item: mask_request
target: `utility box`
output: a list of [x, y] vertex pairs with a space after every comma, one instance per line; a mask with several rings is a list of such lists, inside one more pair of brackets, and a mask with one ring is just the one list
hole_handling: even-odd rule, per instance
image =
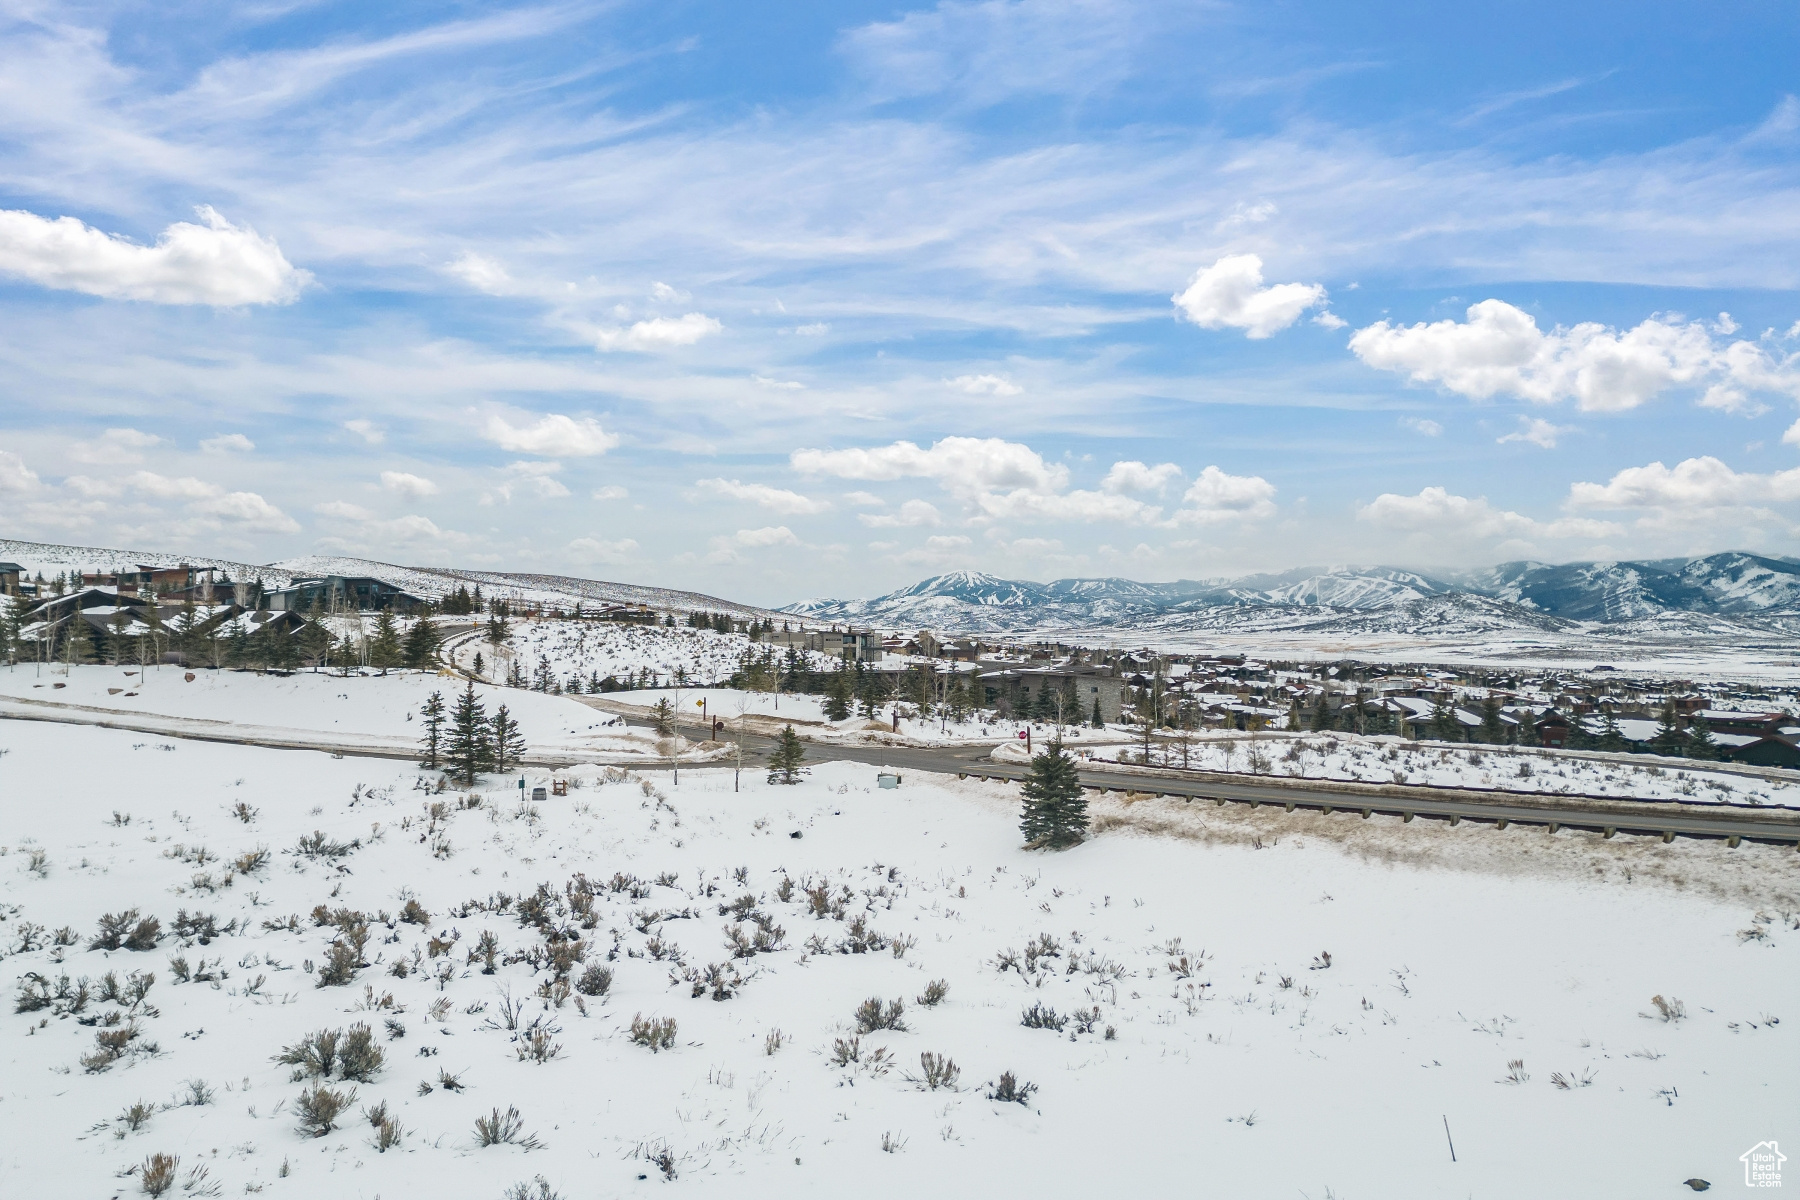
[[531, 791], [531, 799], [535, 802], [541, 802], [547, 799], [547, 789], [541, 787], [534, 787]]
[[882, 789], [893, 789], [899, 787], [901, 780], [901, 775], [890, 773], [882, 773], [878, 775], [878, 787]]

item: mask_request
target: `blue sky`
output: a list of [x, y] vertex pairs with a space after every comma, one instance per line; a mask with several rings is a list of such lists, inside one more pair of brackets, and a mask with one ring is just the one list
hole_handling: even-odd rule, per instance
[[0, 534], [272, 560], [316, 551], [699, 587], [752, 602], [874, 593], [943, 569], [1169, 579], [1345, 562], [1439, 565], [1700, 553], [1731, 547], [1800, 554], [1800, 9], [1768, 3], [1580, 5], [947, 3], [943, 4], [39, 4], [6, 0], [0, 17]]

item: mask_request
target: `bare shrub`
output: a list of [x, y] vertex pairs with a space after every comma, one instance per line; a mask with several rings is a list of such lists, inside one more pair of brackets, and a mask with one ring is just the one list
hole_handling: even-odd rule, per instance
[[243, 823], [248, 824], [254, 821], [259, 814], [260, 810], [243, 801], [238, 801], [230, 813]]
[[1061, 1033], [1067, 1022], [1067, 1018], [1056, 1013], [1054, 1009], [1035, 1001], [1033, 1005], [1023, 1011], [1021, 1023], [1024, 1027], [1031, 1028], [1048, 1029]]
[[1571, 1071], [1567, 1076], [1560, 1072], [1553, 1072], [1551, 1078], [1552, 1085], [1560, 1090], [1570, 1090], [1574, 1088], [1591, 1086], [1594, 1080], [1595, 1073], [1591, 1067], [1585, 1069], [1578, 1075]]
[[918, 1076], [906, 1075], [907, 1079], [922, 1090], [936, 1090], [943, 1089], [954, 1090], [961, 1071], [949, 1057], [932, 1052], [923, 1052], [920, 1057], [921, 1072]]
[[285, 1048], [271, 1060], [281, 1064], [296, 1067], [293, 1077], [296, 1081], [307, 1078], [329, 1079], [336, 1064], [338, 1045], [342, 1032], [335, 1030], [320, 1030]]
[[202, 1080], [196, 1078], [183, 1082], [183, 1091], [178, 1094], [178, 1105], [183, 1106], [204, 1106], [210, 1104], [215, 1096], [215, 1091]]
[[316, 831], [310, 835], [303, 835], [299, 838], [293, 851], [296, 856], [310, 858], [316, 860], [322, 858], [334, 860], [346, 856], [360, 848], [361, 843], [357, 840], [346, 842], [333, 840], [321, 831]]
[[346, 986], [354, 981], [356, 971], [363, 965], [360, 950], [341, 938], [331, 944], [324, 964], [319, 972], [316, 987]]
[[677, 1022], [672, 1018], [646, 1018], [637, 1013], [631, 1022], [630, 1039], [633, 1043], [650, 1048], [655, 1052], [672, 1048], [677, 1030]]
[[948, 985], [946, 980], [939, 979], [928, 984], [923, 992], [914, 999], [922, 1007], [934, 1007], [942, 1002], [948, 991]]
[[270, 860], [270, 853], [266, 847], [259, 847], [253, 850], [242, 853], [234, 860], [232, 865], [235, 872], [239, 874], [251, 875], [267, 866]]
[[316, 1084], [301, 1093], [294, 1107], [300, 1131], [312, 1137], [322, 1137], [334, 1129], [337, 1118], [354, 1104], [356, 1097], [355, 1089], [341, 1090], [329, 1088], [321, 1084]]
[[135, 1132], [144, 1127], [155, 1113], [155, 1107], [147, 1102], [139, 1101], [128, 1106], [122, 1111], [117, 1119], [127, 1131]]
[[[1666, 1023], [1678, 1022], [1686, 1017], [1685, 1006], [1681, 1000], [1671, 997], [1667, 999], [1660, 995], [1652, 996], [1651, 1002], [1657, 1012], [1654, 1018]], [[1650, 1013], [1644, 1013], [1640, 1016], [1651, 1017]]]
[[558, 1056], [562, 1049], [560, 1043], [553, 1042], [551, 1032], [542, 1028], [533, 1030], [516, 1044], [516, 1051], [519, 1061], [531, 1061], [541, 1065]]
[[764, 1047], [765, 1055], [772, 1056], [779, 1051], [782, 1045], [790, 1039], [778, 1028], [769, 1031], [765, 1036]]
[[125, 939], [139, 922], [139, 913], [137, 909], [130, 909], [120, 913], [102, 915], [98, 922], [98, 932], [89, 944], [89, 950], [117, 950], [122, 948]]
[[559, 1193], [555, 1192], [543, 1176], [536, 1176], [533, 1181], [516, 1183], [505, 1190], [501, 1200], [561, 1200]]
[[420, 905], [416, 899], [410, 898], [405, 902], [400, 914], [400, 921], [421, 926], [429, 925], [431, 920], [431, 914]]
[[475, 1118], [475, 1133], [478, 1146], [485, 1147], [504, 1144], [516, 1145], [528, 1150], [539, 1148], [541, 1144], [535, 1134], [524, 1134], [523, 1129], [523, 1120], [516, 1107], [510, 1106], [503, 1114], [497, 1107], [492, 1109], [489, 1116]]
[[375, 1042], [372, 1030], [368, 1024], [360, 1023], [351, 1026], [344, 1036], [338, 1051], [338, 1065], [341, 1079], [367, 1082], [382, 1067], [385, 1055], [383, 1049]]
[[611, 969], [599, 963], [593, 963], [588, 965], [575, 982], [575, 990], [586, 996], [604, 996], [609, 992], [613, 981], [613, 973]]
[[846, 1067], [861, 1061], [861, 1040], [859, 1036], [853, 1036], [847, 1039], [843, 1038], [834, 1039], [830, 1057], [833, 1064], [840, 1067]]
[[897, 998], [884, 1004], [879, 997], [871, 997], [860, 1004], [854, 1014], [858, 1034], [865, 1034], [882, 1030], [905, 1031], [903, 999]]
[[160, 1196], [175, 1185], [179, 1162], [176, 1156], [159, 1153], [146, 1158], [140, 1168], [140, 1181], [143, 1192], [151, 1196]]
[[890, 1132], [884, 1132], [881, 1141], [881, 1148], [884, 1153], [896, 1153], [903, 1149], [907, 1143], [907, 1138], [897, 1138]]
[[1524, 1061], [1520, 1059], [1512, 1059], [1507, 1062], [1508, 1074], [1497, 1082], [1514, 1085], [1521, 1084], [1529, 1080], [1530, 1076], [1524, 1069]]
[[388, 1149], [397, 1146], [401, 1141], [405, 1132], [396, 1117], [387, 1116], [375, 1126], [374, 1144], [378, 1151], [384, 1153]]
[[1028, 1105], [1032, 1094], [1038, 1090], [1035, 1084], [1018, 1081], [1009, 1070], [1002, 1073], [997, 1083], [993, 1085], [987, 1095], [992, 1100]]

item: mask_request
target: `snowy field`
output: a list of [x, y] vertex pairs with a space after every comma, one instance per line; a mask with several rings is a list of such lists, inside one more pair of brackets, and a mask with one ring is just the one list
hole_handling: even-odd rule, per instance
[[[0, 715], [67, 706], [83, 708], [88, 720], [145, 716], [173, 718], [169, 732], [218, 732], [222, 726], [309, 736], [318, 745], [411, 752], [423, 734], [416, 714], [432, 692], [440, 693], [448, 706], [462, 689], [462, 679], [425, 672], [395, 671], [385, 676], [368, 671], [348, 676], [302, 671], [285, 677], [226, 670], [195, 670], [191, 682], [180, 667], [153, 667], [141, 676], [132, 668], [81, 664], [71, 668], [22, 664], [0, 669]], [[477, 685], [476, 692], [489, 715], [504, 704], [533, 752], [570, 754], [602, 761], [665, 759], [668, 747], [648, 732], [568, 698], [523, 690]]]
[[[1178, 738], [1160, 737], [1150, 753], [1150, 766], [1295, 778], [1399, 785], [1465, 787], [1551, 794], [1575, 794], [1655, 800], [1713, 801], [1800, 807], [1800, 772], [1729, 765], [1713, 769], [1695, 760], [1624, 754], [1565, 752], [1518, 747], [1405, 742], [1393, 736], [1340, 735], [1195, 734], [1184, 750]], [[1099, 761], [1142, 764], [1141, 748], [1109, 748], [1093, 756]], [[1004, 757], [1024, 759], [1023, 748], [1008, 747]]]
[[[642, 776], [593, 766], [569, 770], [569, 796], [521, 807], [510, 778], [492, 778], [473, 800], [395, 762], [154, 739], [105, 729], [1, 723], [0, 973], [29, 1011], [4, 1006], [0, 1188], [12, 1196], [133, 1196], [149, 1155], [179, 1155], [174, 1195], [500, 1197], [540, 1177], [561, 1197], [1099, 1195], [1389, 1198], [1676, 1195], [1691, 1176], [1730, 1191], [1748, 1147], [1793, 1131], [1800, 909], [1793, 849], [1415, 824], [1150, 801], [1096, 803], [1095, 838], [1061, 855], [1019, 849], [1015, 789], [912, 774], [898, 791], [875, 791], [872, 767], [827, 763], [792, 788], [717, 769]], [[355, 1052], [318, 1075], [274, 1059], [321, 1030], [342, 1030]], [[154, 949], [89, 949], [104, 913], [160, 919]], [[354, 1097], [326, 1130], [302, 1131], [297, 1111], [315, 1086]], [[476, 1122], [496, 1117], [511, 1141], [482, 1147]], [[925, 1053], [956, 1065], [928, 1087]], [[1024, 1103], [992, 1098], [1006, 1072]]]
[[[1019, 742], [1028, 728], [1040, 742], [1055, 731], [1046, 723], [996, 718], [991, 711], [957, 723], [942, 713], [921, 719], [911, 704], [890, 702], [882, 706], [876, 719], [855, 716], [836, 722], [827, 720], [824, 713], [825, 696], [761, 693], [725, 688], [688, 688], [684, 689], [650, 689], [606, 695], [605, 701], [645, 711], [667, 696], [687, 718], [698, 722], [702, 716], [724, 720], [734, 730], [741, 715], [750, 718], [745, 727], [752, 732], [772, 732], [791, 721], [803, 739], [835, 744], [860, 743], [918, 746], [947, 746]], [[1064, 735], [1071, 745], [1110, 745], [1131, 740], [1134, 735], [1128, 727], [1115, 725], [1102, 730], [1078, 726], [1065, 726]], [[896, 731], [892, 716], [897, 706], [901, 717]]]
[[733, 672], [751, 643], [745, 634], [591, 621], [513, 620], [511, 643], [502, 650], [502, 662], [496, 667], [494, 648], [477, 637], [460, 642], [455, 649], [457, 665], [472, 670], [475, 654], [482, 654], [487, 678], [501, 678], [513, 660], [529, 678], [542, 658], [547, 660], [552, 673], [566, 688], [573, 678], [585, 686], [594, 677], [612, 676], [621, 681], [649, 671], [657, 683], [670, 683], [678, 671], [695, 683], [726, 680]]

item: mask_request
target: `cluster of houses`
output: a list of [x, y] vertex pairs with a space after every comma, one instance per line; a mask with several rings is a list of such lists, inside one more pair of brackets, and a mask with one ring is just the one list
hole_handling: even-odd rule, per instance
[[1441, 669], [1389, 670], [1352, 663], [1329, 666], [1263, 662], [1238, 654], [1173, 654], [1093, 649], [1070, 644], [943, 637], [927, 630], [906, 637], [846, 626], [819, 630], [784, 630], [766, 635], [773, 643], [818, 651], [886, 670], [931, 669], [964, 671], [984, 706], [1000, 706], [1020, 714], [1042, 715], [1061, 699], [1065, 719], [1087, 720], [1096, 707], [1104, 721], [1155, 719], [1162, 725], [1239, 730], [1324, 728], [1476, 741], [1525, 742], [1551, 748], [1597, 744], [1603, 737], [1617, 737], [1625, 748], [1642, 748], [1658, 735], [1663, 710], [1670, 704], [1685, 728], [1707, 730], [1714, 754], [1731, 761], [1800, 768], [1800, 719], [1773, 707], [1773, 697], [1606, 676], [1604, 684], [1582, 676], [1474, 678]]
[[275, 658], [313, 659], [310, 645], [301, 651], [313, 614], [377, 611], [414, 612], [424, 609], [427, 602], [381, 580], [366, 577], [326, 576], [294, 579], [284, 588], [267, 588], [259, 580], [231, 581], [213, 566], [139, 564], [107, 572], [83, 572], [52, 580], [28, 579], [20, 564], [0, 561], [0, 595], [16, 597], [25, 604], [17, 619], [17, 640], [38, 656], [53, 659], [74, 653], [99, 658], [148, 657], [148, 661], [197, 662], [195, 646], [206, 644], [216, 660], [220, 646], [236, 638], [255, 638], [259, 648], [282, 642], [296, 645], [291, 656], [284, 645]]

